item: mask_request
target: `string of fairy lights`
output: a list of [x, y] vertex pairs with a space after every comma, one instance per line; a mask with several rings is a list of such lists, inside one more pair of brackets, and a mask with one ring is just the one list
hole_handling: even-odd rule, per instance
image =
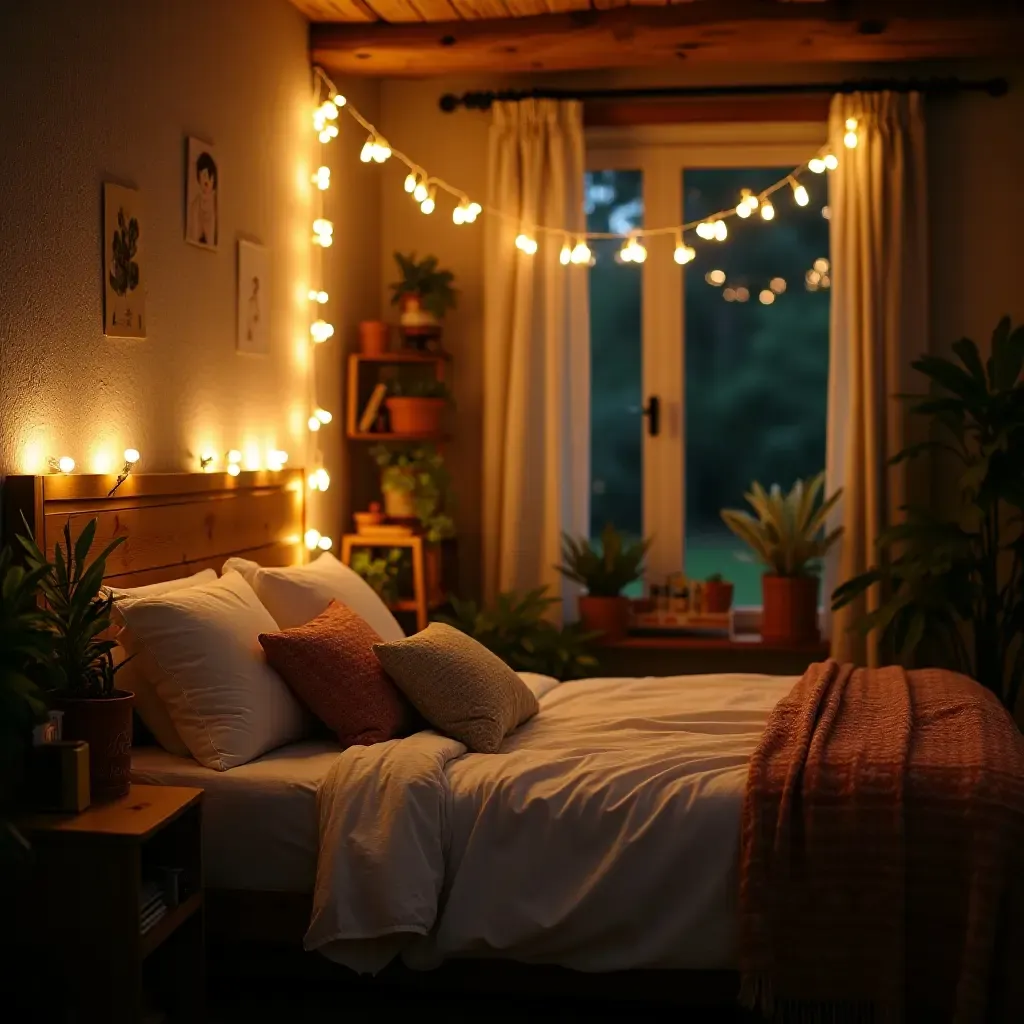
[[[520, 215], [475, 201], [466, 191], [428, 173], [423, 166], [390, 145], [385, 136], [344, 97], [321, 67], [314, 68], [317, 83], [313, 123], [321, 144], [326, 145], [339, 136], [337, 120], [343, 111], [368, 133], [359, 155], [362, 162], [382, 164], [393, 158], [408, 168], [403, 187], [427, 217], [435, 213], [441, 194], [453, 198], [452, 222], [460, 226], [473, 224], [481, 214], [502, 220], [515, 229], [515, 247], [529, 257], [538, 253], [541, 238], [559, 243], [559, 260], [562, 265], [593, 265], [594, 255], [587, 242], [597, 240], [622, 240], [617, 256], [619, 262], [641, 264], [648, 258], [646, 240], [665, 235], [674, 239], [673, 260], [683, 266], [697, 258], [696, 241], [722, 243], [730, 236], [728, 222], [734, 217], [746, 220], [757, 212], [765, 223], [775, 220], [780, 192], [789, 191], [791, 201], [800, 208], [810, 204], [810, 193], [800, 177], [806, 173], [821, 175], [838, 168], [839, 158], [828, 144], [773, 184], [759, 192], [743, 189], [735, 206], [687, 222], [652, 228], [637, 228], [627, 232], [569, 231], [564, 226], [529, 223]], [[843, 143], [847, 149], [857, 148], [859, 121], [852, 117], [845, 120]], [[329, 233], [334, 228], [328, 221], [318, 221]], [[322, 166], [325, 181], [329, 181], [329, 170]]]

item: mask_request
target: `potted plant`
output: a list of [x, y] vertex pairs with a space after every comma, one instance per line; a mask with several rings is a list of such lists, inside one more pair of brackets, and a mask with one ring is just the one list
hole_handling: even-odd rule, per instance
[[734, 588], [733, 583], [725, 581], [721, 573], [713, 573], [705, 580], [703, 589], [705, 610], [709, 613], [716, 614], [728, 613], [732, 605]]
[[751, 548], [754, 555], [768, 571], [762, 576], [763, 604], [761, 634], [763, 640], [780, 644], [813, 643], [820, 638], [818, 623], [818, 601], [820, 561], [843, 533], [841, 526], [825, 536], [826, 518], [841, 496], [841, 489], [819, 504], [818, 499], [824, 484], [824, 472], [807, 482], [798, 480], [786, 495], [776, 484], [767, 492], [755, 481], [745, 496], [756, 513], [756, 518], [741, 510], [722, 510], [721, 517], [728, 527]]
[[579, 614], [584, 630], [603, 633], [603, 643], [621, 639], [627, 631], [630, 614], [630, 601], [620, 593], [630, 583], [642, 577], [644, 559], [651, 543], [650, 539], [628, 544], [612, 525], [608, 523], [602, 532], [599, 543], [595, 545], [587, 537], [577, 540], [563, 533], [563, 563], [556, 567], [565, 577], [584, 586], [588, 593], [579, 597]]
[[389, 397], [384, 401], [389, 414], [392, 432], [398, 434], [432, 436], [440, 433], [442, 416], [445, 408], [450, 401], [450, 393], [444, 382], [435, 378], [418, 378], [411, 380], [393, 380], [389, 386]]
[[992, 691], [1012, 713], [1024, 681], [1024, 465], [1024, 325], [1013, 329], [1009, 317], [1001, 319], [992, 337], [990, 357], [984, 364], [974, 342], [964, 338], [951, 346], [956, 360], [926, 354], [911, 365], [934, 385], [931, 394], [903, 396], [915, 402], [909, 411], [928, 420], [931, 439], [908, 447], [893, 457], [893, 464], [938, 450], [958, 467], [947, 476], [957, 482], [957, 501], [949, 516], [938, 516], [932, 508], [907, 507], [907, 521], [892, 526], [878, 537], [878, 565], [839, 586], [832, 595], [832, 608], [838, 609], [878, 587], [879, 606], [861, 616], [857, 626], [866, 633], [880, 630], [884, 658], [912, 667], [941, 666], [970, 676]]
[[399, 595], [400, 578], [408, 567], [404, 563], [407, 550], [399, 548], [391, 548], [380, 554], [377, 549], [360, 549], [355, 551], [352, 557], [351, 568], [367, 582], [386, 605], [394, 605]]
[[51, 654], [47, 663], [50, 705], [63, 712], [63, 738], [89, 743], [91, 797], [96, 801], [109, 800], [129, 792], [133, 694], [115, 688], [116, 667], [111, 654], [118, 643], [110, 637], [112, 598], [100, 596], [107, 557], [125, 538], [116, 538], [91, 563], [86, 560], [95, 537], [97, 522], [94, 518], [73, 543], [69, 523], [64, 526], [64, 546], [56, 545], [52, 566], [30, 536], [18, 538], [27, 555], [27, 564], [32, 573], [46, 569], [39, 578], [39, 588], [46, 602], [46, 617], [51, 633]]
[[360, 354], [369, 357], [378, 357], [383, 355], [387, 352], [388, 334], [388, 324], [378, 321], [362, 321], [359, 325], [359, 338]]
[[400, 330], [406, 342], [422, 349], [430, 342], [440, 338], [443, 319], [447, 311], [456, 307], [456, 294], [452, 286], [454, 276], [451, 271], [437, 269], [438, 258], [430, 255], [418, 262], [415, 253], [404, 255], [395, 251], [394, 256], [401, 275], [399, 279], [391, 284], [393, 305], [399, 308]]
[[449, 478], [443, 457], [432, 444], [380, 444], [369, 451], [381, 471], [381, 488], [384, 501], [384, 510], [388, 518], [414, 520], [422, 527], [427, 541], [432, 545], [455, 535], [454, 523], [444, 510], [449, 500]]
[[581, 623], [569, 623], [559, 628], [544, 617], [548, 608], [561, 599], [547, 595], [547, 587], [540, 587], [521, 596], [511, 592], [500, 594], [492, 608], [482, 608], [472, 601], [461, 601], [451, 595], [452, 616], [440, 615], [435, 618], [471, 636], [517, 671], [538, 673], [562, 680], [575, 679], [593, 675], [597, 668], [597, 661], [588, 651], [598, 634], [587, 631]]
[[[15, 564], [10, 547], [0, 550], [0, 883], [11, 880], [9, 869], [16, 863], [25, 863], [27, 846], [24, 839], [8, 819], [8, 814], [17, 806], [24, 777], [25, 766], [34, 727], [46, 719], [46, 704], [39, 683], [52, 648], [52, 638], [45, 613], [39, 608], [37, 599], [41, 580], [48, 570], [45, 566], [30, 570]], [[4, 893], [5, 900], [12, 894]]]

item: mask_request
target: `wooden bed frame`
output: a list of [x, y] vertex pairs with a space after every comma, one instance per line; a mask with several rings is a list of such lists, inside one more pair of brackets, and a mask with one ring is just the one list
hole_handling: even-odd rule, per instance
[[[300, 468], [274, 472], [244, 472], [235, 478], [223, 473], [132, 474], [110, 495], [117, 477], [87, 475], [10, 476], [3, 487], [3, 540], [23, 531], [22, 515], [44, 550], [52, 551], [68, 523], [74, 539], [92, 518], [99, 520], [95, 544], [103, 546], [117, 536], [127, 537], [108, 560], [106, 582], [113, 586], [132, 587], [178, 578], [210, 567], [219, 571], [227, 556], [242, 556], [270, 567], [304, 562], [305, 476]], [[598, 975], [491, 959], [450, 962], [432, 972], [416, 972], [393, 964], [374, 981], [429, 992], [453, 990], [538, 996], [658, 1000], [683, 1006], [734, 1008], [739, 979], [733, 972], [635, 971]], [[353, 972], [302, 952], [302, 940], [312, 911], [312, 894], [208, 889], [206, 893], [206, 929], [215, 968], [235, 973], [319, 975], [364, 984]]]

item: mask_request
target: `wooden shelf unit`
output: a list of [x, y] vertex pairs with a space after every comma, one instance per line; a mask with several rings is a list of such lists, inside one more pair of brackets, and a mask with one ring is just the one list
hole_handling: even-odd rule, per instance
[[441, 443], [449, 439], [448, 433], [428, 434], [402, 434], [362, 431], [358, 429], [359, 420], [374, 387], [380, 380], [379, 372], [373, 381], [367, 381], [362, 371], [364, 367], [415, 366], [432, 367], [436, 379], [442, 382], [445, 378], [445, 367], [452, 357], [447, 353], [431, 353], [398, 351], [376, 356], [367, 356], [357, 353], [348, 355], [346, 413], [346, 436], [351, 440], [394, 442], [432, 441]]

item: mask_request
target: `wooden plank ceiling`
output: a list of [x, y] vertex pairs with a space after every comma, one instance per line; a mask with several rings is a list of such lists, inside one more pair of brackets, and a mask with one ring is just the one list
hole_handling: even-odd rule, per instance
[[310, 20], [312, 60], [339, 74], [410, 76], [489, 72], [506, 73], [615, 68], [699, 62], [890, 62], [1008, 56], [1024, 54], [1024, 0], [652, 0], [291, 0]]

